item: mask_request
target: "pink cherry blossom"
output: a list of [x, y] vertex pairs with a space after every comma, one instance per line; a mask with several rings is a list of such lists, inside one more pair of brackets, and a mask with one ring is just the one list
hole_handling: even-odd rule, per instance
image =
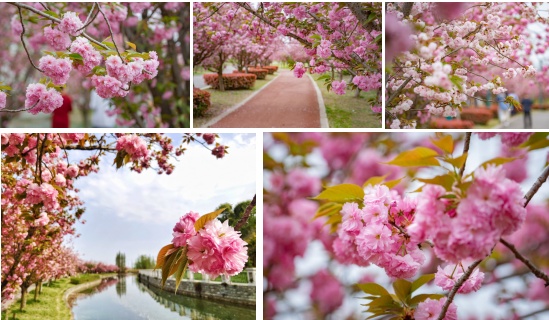
[[33, 114], [36, 114], [40, 112], [46, 113], [50, 113], [54, 110], [62, 106], [63, 100], [62, 95], [53, 88], [47, 89], [45, 85], [39, 83], [37, 84], [30, 84], [27, 88], [26, 93], [25, 108], [32, 108], [28, 111]]
[[240, 232], [235, 231], [234, 228], [229, 226], [227, 220], [223, 223], [216, 219], [210, 221], [195, 235], [188, 240], [188, 256], [192, 263], [190, 266], [191, 270], [202, 272], [207, 274], [214, 278], [222, 274], [231, 276], [239, 273], [243, 270], [245, 263], [248, 260], [246, 243], [240, 237]]
[[215, 157], [219, 159], [222, 158], [225, 156], [225, 146], [219, 145], [220, 146], [216, 146], [212, 151], [212, 155], [217, 156]]
[[303, 78], [301, 77], [305, 74], [306, 70], [301, 62], [297, 62], [294, 67], [293, 74], [298, 78]]
[[344, 95], [345, 93], [346, 88], [346, 84], [345, 80], [340, 80], [342, 81], [333, 81], [332, 84], [332, 89], [334, 93], [340, 95]]
[[72, 61], [68, 58], [60, 58], [58, 59], [50, 55], [46, 55], [39, 60], [39, 68], [43, 70], [45, 75], [51, 78], [54, 84], [59, 85], [65, 84], [69, 78], [70, 72], [72, 69]]
[[0, 110], [5, 108], [6, 107], [6, 103], [7, 97], [6, 93], [2, 91], [0, 91]]
[[311, 279], [312, 285], [312, 290], [310, 296], [314, 304], [317, 305], [322, 314], [326, 315], [334, 311], [342, 305], [344, 296], [344, 291], [342, 286], [338, 280], [326, 269], [322, 269], [315, 274]]
[[61, 21], [57, 27], [60, 31], [73, 36], [77, 36], [82, 33], [82, 29], [81, 31], [76, 31], [79, 29], [83, 27], [83, 23], [78, 16], [78, 14], [74, 12], [69, 11], [64, 14], [62, 19], [61, 20]]
[[124, 135], [119, 137], [117, 141], [116, 150], [123, 150], [128, 153], [133, 160], [137, 160], [148, 156], [148, 152], [146, 143], [143, 139], [136, 135]]
[[190, 238], [196, 234], [196, 231], [194, 225], [199, 218], [199, 214], [192, 211], [184, 215], [183, 215], [173, 228], [173, 237], [172, 242], [176, 248], [177, 247], [185, 246]]
[[[450, 264], [442, 269], [439, 265], [435, 278], [434, 283], [438, 286], [445, 290], [450, 291], [460, 277], [464, 274], [464, 269], [468, 266], [454, 265]], [[478, 291], [482, 285], [484, 278], [484, 273], [479, 271], [477, 267], [470, 276], [462, 285], [458, 291], [458, 293], [465, 294], [472, 292]]]
[[[443, 306], [447, 299], [446, 297], [436, 300], [428, 298], [424, 301], [418, 304], [418, 306], [414, 312], [414, 320], [436, 320], [441, 312]], [[457, 320], [457, 309], [456, 305], [452, 302], [449, 307], [443, 320]]]
[[49, 26], [44, 28], [44, 36], [53, 49], [58, 50], [65, 50], [71, 46], [71, 40], [69, 35]]
[[128, 91], [124, 89], [124, 84], [117, 79], [113, 77], [109, 76], [101, 76], [93, 75], [91, 81], [92, 79], [92, 85], [96, 87], [96, 91], [99, 96], [103, 98], [123, 97], [127, 95]]
[[76, 64], [75, 68], [81, 72], [87, 75], [92, 69], [100, 64], [102, 60], [101, 54], [96, 50], [93, 47], [89, 42], [89, 40], [83, 37], [77, 37], [72, 43], [70, 47], [70, 52], [80, 54], [83, 59], [83, 63]]

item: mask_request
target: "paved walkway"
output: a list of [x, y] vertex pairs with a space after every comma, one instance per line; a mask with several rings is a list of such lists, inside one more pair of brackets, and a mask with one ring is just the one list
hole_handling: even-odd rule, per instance
[[[532, 129], [549, 129], [549, 111], [539, 110], [535, 110], [531, 113], [532, 123]], [[523, 114], [519, 113], [511, 118], [510, 125], [506, 127], [502, 127], [501, 125], [497, 125], [494, 129], [524, 129], [524, 121]]]
[[301, 78], [296, 78], [290, 70], [279, 70], [280, 75], [238, 109], [226, 116], [209, 127], [220, 128], [320, 128], [320, 113], [316, 90], [310, 78], [305, 75]]

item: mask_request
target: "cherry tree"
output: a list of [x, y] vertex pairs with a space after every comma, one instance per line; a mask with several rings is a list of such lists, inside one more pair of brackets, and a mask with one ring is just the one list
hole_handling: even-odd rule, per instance
[[[347, 88], [376, 92], [376, 99], [368, 102], [374, 112], [381, 112], [381, 3], [225, 3], [219, 4], [201, 3], [195, 5], [195, 19], [194, 23], [195, 39], [199, 39], [195, 45], [195, 63], [205, 57], [215, 57], [214, 51], [221, 58], [219, 49], [233, 44], [233, 34], [243, 35], [252, 41], [263, 41], [268, 38], [267, 44], [272, 43], [277, 37], [286, 43], [299, 43], [307, 55], [307, 59], [294, 58], [292, 67], [296, 76], [300, 78], [305, 74], [307, 64], [312, 73], [323, 75], [320, 78], [325, 80], [326, 86], [337, 94], [344, 94]], [[348, 73], [353, 77], [349, 83], [342, 79], [336, 80], [335, 71]], [[243, 9], [246, 13], [240, 21], [233, 19], [235, 15], [240, 14]]]
[[[46, 4], [6, 3], [1, 5], [3, 20], [12, 22], [2, 27], [11, 40], [4, 42], [0, 52], [5, 61], [12, 61], [14, 69], [7, 67], [0, 69], [2, 80], [0, 84], [0, 107], [3, 114], [27, 111], [33, 114], [50, 113], [62, 105], [60, 92], [70, 86], [72, 91], [82, 95], [94, 88], [101, 98], [112, 99], [114, 106], [108, 113], [117, 116], [117, 125], [122, 126], [157, 127], [164, 126], [189, 126], [189, 30], [190, 16], [188, 3], [140, 3], [136, 4], [106, 3], [52, 3]], [[85, 116], [89, 113], [89, 99], [81, 99]], [[83, 83], [79, 87], [73, 83]]]
[[[522, 83], [532, 80], [542, 81], [543, 89], [549, 84], [546, 80], [545, 72], [534, 67], [531, 60], [533, 53], [545, 51], [549, 42], [549, 35], [541, 33], [532, 40], [528, 26], [535, 23], [547, 26], [547, 18], [540, 17], [539, 10], [540, 4], [514, 2], [510, 3], [420, 3], [387, 4], [387, 34], [386, 117], [386, 125], [392, 128], [415, 128], [419, 126], [428, 126], [431, 119], [436, 116], [456, 117], [461, 109], [475, 100], [490, 103], [486, 98], [487, 94], [501, 94], [512, 89], [508, 83], [517, 78], [525, 79]], [[509, 97], [508, 102], [520, 111], [520, 104]]]
[[[267, 318], [275, 317], [279, 313], [301, 313], [318, 317], [345, 317], [349, 314], [340, 309], [345, 297], [366, 298], [363, 310], [374, 318], [395, 316], [408, 319], [456, 319], [460, 312], [454, 302], [456, 295], [465, 296], [488, 286], [500, 288], [493, 302], [518, 317], [523, 316], [514, 307], [529, 301], [543, 301], [546, 305], [534, 313], [548, 312], [549, 298], [544, 287], [549, 285], [546, 261], [546, 248], [534, 245], [547, 240], [547, 204], [538, 196], [549, 176], [548, 133], [510, 133], [423, 134], [417, 135], [366, 133], [275, 133], [265, 136], [264, 164], [266, 181], [264, 195], [264, 272], [266, 284], [264, 295]], [[506, 280], [521, 276], [527, 286], [511, 298], [505, 292]], [[296, 305], [292, 300], [293, 289], [302, 294], [309, 291], [309, 305]], [[500, 155], [477, 154], [488, 145], [500, 146]], [[532, 170], [527, 170], [526, 160], [535, 153], [538, 160], [541, 155], [547, 163], [537, 160]], [[307, 264], [307, 257], [316, 256], [315, 265]]]
[[[2, 299], [10, 299], [16, 289], [20, 287], [24, 296], [28, 287], [33, 283], [39, 283], [48, 279], [72, 272], [72, 269], [59, 268], [60, 274], [55, 271], [60, 264], [70, 260], [76, 263], [64, 247], [64, 241], [75, 235], [74, 225], [84, 215], [85, 205], [78, 197], [79, 190], [74, 186], [74, 182], [98, 171], [100, 161], [108, 154], [115, 155], [113, 164], [118, 168], [125, 166], [138, 173], [148, 170], [155, 170], [160, 174], [171, 174], [174, 169], [173, 159], [182, 156], [186, 151], [185, 146], [191, 143], [199, 143], [216, 158], [223, 158], [227, 152], [227, 147], [216, 141], [218, 136], [212, 133], [202, 134], [184, 134], [181, 145], [176, 146], [170, 138], [163, 134], [106, 134], [100, 135], [78, 134], [29, 134], [4, 133], [1, 135], [2, 157]], [[69, 157], [74, 150], [90, 153], [83, 159], [76, 162]], [[72, 262], [66, 268], [74, 268]]]

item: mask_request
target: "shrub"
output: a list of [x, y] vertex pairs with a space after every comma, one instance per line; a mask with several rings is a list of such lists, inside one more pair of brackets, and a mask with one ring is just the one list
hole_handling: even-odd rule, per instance
[[492, 112], [492, 116], [495, 118], [499, 117], [498, 116], [498, 114], [499, 106], [496, 104], [492, 104], [490, 107], [490, 111]]
[[204, 90], [199, 89], [197, 88], [193, 88], [193, 115], [199, 117], [204, 115], [211, 105], [210, 100], [210, 93]]
[[480, 124], [484, 125], [488, 123], [488, 121], [492, 119], [493, 117], [493, 113], [491, 109], [483, 108], [464, 108], [461, 113], [460, 115], [462, 120], [469, 120], [475, 123], [476, 124]]
[[[258, 79], [263, 80], [261, 79], [265, 79], [269, 71], [267, 69], [257, 68], [248, 68], [248, 74], [255, 74], [257, 78]], [[246, 73], [246, 71], [244, 70], [242, 71], [234, 70], [233, 73]]]
[[[223, 78], [224, 88], [229, 90], [234, 89], [250, 89], [254, 86], [256, 78], [257, 78], [255, 74], [237, 73], [231, 74], [223, 74]], [[204, 74], [203, 76], [206, 83], [214, 89], [218, 89], [218, 74]]]
[[269, 75], [270, 74], [274, 74], [278, 69], [278, 66], [265, 66], [261, 68], [264, 69], [268, 70]]
[[532, 107], [532, 109], [541, 110], [549, 110], [549, 104], [534, 104]]
[[435, 129], [471, 129], [474, 127], [474, 123], [472, 121], [455, 119], [449, 120], [442, 118], [436, 118], [431, 121], [431, 127]]

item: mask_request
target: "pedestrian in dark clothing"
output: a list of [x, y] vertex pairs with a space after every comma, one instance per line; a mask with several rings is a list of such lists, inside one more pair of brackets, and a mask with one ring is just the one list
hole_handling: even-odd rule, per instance
[[523, 109], [524, 115], [524, 128], [527, 129], [531, 129], [532, 127], [531, 108], [533, 104], [533, 101], [529, 98], [525, 98], [521, 100], [521, 104]]

